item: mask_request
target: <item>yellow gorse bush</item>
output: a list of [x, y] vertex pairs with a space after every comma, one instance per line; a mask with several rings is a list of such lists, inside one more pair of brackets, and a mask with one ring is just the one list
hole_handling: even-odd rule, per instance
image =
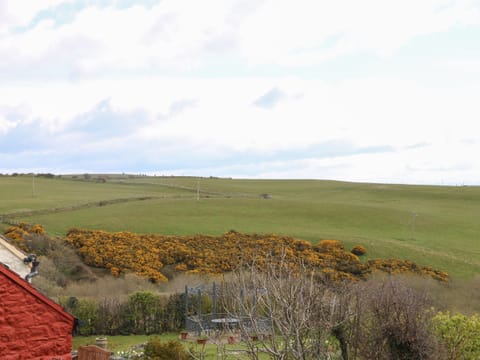
[[25, 251], [29, 251], [25, 243], [25, 237], [32, 234], [45, 235], [45, 230], [41, 225], [37, 224], [32, 225], [27, 223], [22, 222], [15, 226], [11, 226], [4, 232], [5, 236], [12, 240], [13, 244]]
[[363, 246], [361, 245], [357, 245], [353, 247], [351, 251], [354, 255], [361, 256], [366, 254], [367, 253], [367, 249]]
[[[128, 232], [116, 232], [112, 233], [100, 230], [89, 230], [73, 228], [67, 233], [66, 242], [73, 246], [87, 265], [108, 269], [114, 277], [126, 272], [132, 272], [156, 282], [168, 280], [161, 270], [167, 265], [179, 272], [202, 274], [220, 274], [234, 270], [240, 266], [253, 264], [260, 269], [265, 268], [269, 263], [280, 259], [291, 268], [295, 268], [301, 262], [319, 270], [318, 274], [328, 281], [358, 280], [364, 278], [372, 272], [379, 271], [391, 274], [416, 274], [425, 275], [441, 281], [448, 281], [448, 274], [430, 267], [422, 267], [412, 261], [393, 259], [372, 259], [364, 263], [356, 256], [367, 251], [363, 246], [357, 244], [350, 253], [340, 240], [322, 240], [314, 247], [310, 242], [274, 234], [247, 234], [231, 231], [219, 236], [196, 235], [192, 236], [167, 236], [155, 234], [139, 234]], [[33, 234], [45, 235], [45, 230], [40, 224], [21, 223], [6, 230], [5, 235], [11, 239], [14, 244], [24, 250], [28, 251], [24, 238]]]
[[273, 260], [282, 258], [284, 262], [294, 267], [300, 262], [319, 269], [319, 274], [329, 280], [337, 281], [362, 279], [373, 271], [384, 271], [390, 273], [414, 273], [428, 275], [440, 280], [447, 280], [449, 275], [429, 268], [423, 268], [412, 262], [399, 260], [371, 260], [365, 263], [360, 262], [357, 256], [346, 250], [343, 244], [337, 240], [322, 240], [315, 246], [306, 241], [273, 234], [247, 234], [231, 231], [219, 236], [196, 235], [192, 236], [169, 236], [150, 234], [139, 234], [128, 232], [119, 232], [111, 233], [99, 230], [70, 229], [65, 240], [75, 248], [86, 264], [107, 269], [115, 276], [130, 271], [155, 281], [168, 281], [161, 271], [165, 265], [171, 265], [178, 272], [205, 274], [219, 274], [231, 271], [245, 264], [253, 264], [260, 269]]

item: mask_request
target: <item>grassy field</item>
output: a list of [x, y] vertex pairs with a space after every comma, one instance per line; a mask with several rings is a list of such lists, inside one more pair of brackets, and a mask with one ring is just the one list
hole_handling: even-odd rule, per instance
[[[164, 234], [206, 234], [217, 235], [232, 229], [243, 232], [286, 234], [316, 243], [321, 239], [340, 239], [349, 247], [360, 243], [367, 247], [369, 257], [410, 259], [449, 272], [452, 276], [464, 278], [480, 273], [480, 187], [456, 187], [367, 184], [309, 180], [247, 180], [177, 177], [137, 177], [116, 175], [109, 178], [106, 183], [84, 180], [82, 176], [50, 179], [30, 176], [0, 177], [0, 215], [11, 220], [43, 224], [49, 234], [61, 236], [71, 227]], [[270, 194], [270, 199], [261, 198], [260, 194]], [[2, 223], [0, 230], [4, 230], [8, 224]]]

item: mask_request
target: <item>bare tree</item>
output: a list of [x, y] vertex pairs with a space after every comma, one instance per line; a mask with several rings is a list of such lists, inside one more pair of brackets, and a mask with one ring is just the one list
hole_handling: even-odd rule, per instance
[[[344, 360], [361, 359], [383, 360], [442, 359], [437, 342], [429, 328], [432, 316], [431, 303], [426, 293], [416, 291], [394, 276], [375, 278], [365, 281], [345, 283], [325, 282], [315, 269], [299, 261], [293, 263], [283, 258], [279, 261], [264, 261], [260, 267], [253, 265], [236, 271], [224, 286], [223, 305], [229, 317], [239, 319], [238, 327], [251, 359], [259, 359], [259, 353], [265, 352], [273, 359], [327, 359], [340, 357]], [[334, 336], [338, 342], [333, 349], [329, 348], [330, 336]]]
[[337, 326], [344, 321], [344, 317], [338, 316], [340, 303], [338, 295], [321, 283], [315, 275], [315, 270], [299, 261], [294, 263], [283, 260], [269, 263], [260, 271], [253, 265], [245, 269], [237, 271], [225, 287], [224, 305], [230, 316], [239, 318], [239, 329], [248, 349], [251, 359], [258, 359], [259, 351], [269, 354], [272, 359], [318, 359], [327, 355], [327, 340], [331, 329]]
[[355, 284], [347, 283], [336, 284], [332, 283], [329, 288], [333, 295], [331, 297], [330, 304], [331, 308], [327, 312], [331, 318], [330, 322], [331, 335], [335, 337], [339, 344], [341, 352], [341, 358], [344, 360], [355, 359], [357, 355], [354, 351], [351, 356], [349, 350], [352, 348], [355, 349], [355, 344], [356, 338], [354, 335], [357, 328], [358, 328], [356, 320], [360, 311], [362, 299], [355, 290]]
[[429, 328], [433, 314], [431, 310], [431, 302], [426, 293], [421, 293], [407, 286], [398, 278], [391, 276], [383, 279], [374, 279], [358, 284], [351, 298], [358, 298], [359, 307], [351, 324], [352, 334], [350, 341], [352, 352], [363, 358], [383, 360], [432, 359], [442, 359], [436, 340]]

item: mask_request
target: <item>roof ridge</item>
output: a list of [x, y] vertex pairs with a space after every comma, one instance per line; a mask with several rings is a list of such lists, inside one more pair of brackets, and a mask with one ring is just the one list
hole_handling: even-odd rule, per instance
[[14, 245], [4, 236], [0, 234], [0, 244], [8, 250], [13, 254], [23, 261], [24, 257], [25, 257], [28, 255], [20, 249], [18, 248]]

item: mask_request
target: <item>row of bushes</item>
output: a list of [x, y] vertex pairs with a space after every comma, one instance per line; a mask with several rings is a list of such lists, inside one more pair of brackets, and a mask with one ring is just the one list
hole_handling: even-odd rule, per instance
[[125, 301], [117, 298], [105, 298], [98, 300], [91, 298], [64, 297], [59, 299], [59, 304], [79, 320], [76, 333], [85, 336], [101, 334], [106, 335], [141, 335], [160, 334], [164, 332], [178, 331], [184, 327], [185, 321], [184, 315], [185, 307], [183, 294], [177, 294], [165, 296], [146, 291], [132, 293]]

